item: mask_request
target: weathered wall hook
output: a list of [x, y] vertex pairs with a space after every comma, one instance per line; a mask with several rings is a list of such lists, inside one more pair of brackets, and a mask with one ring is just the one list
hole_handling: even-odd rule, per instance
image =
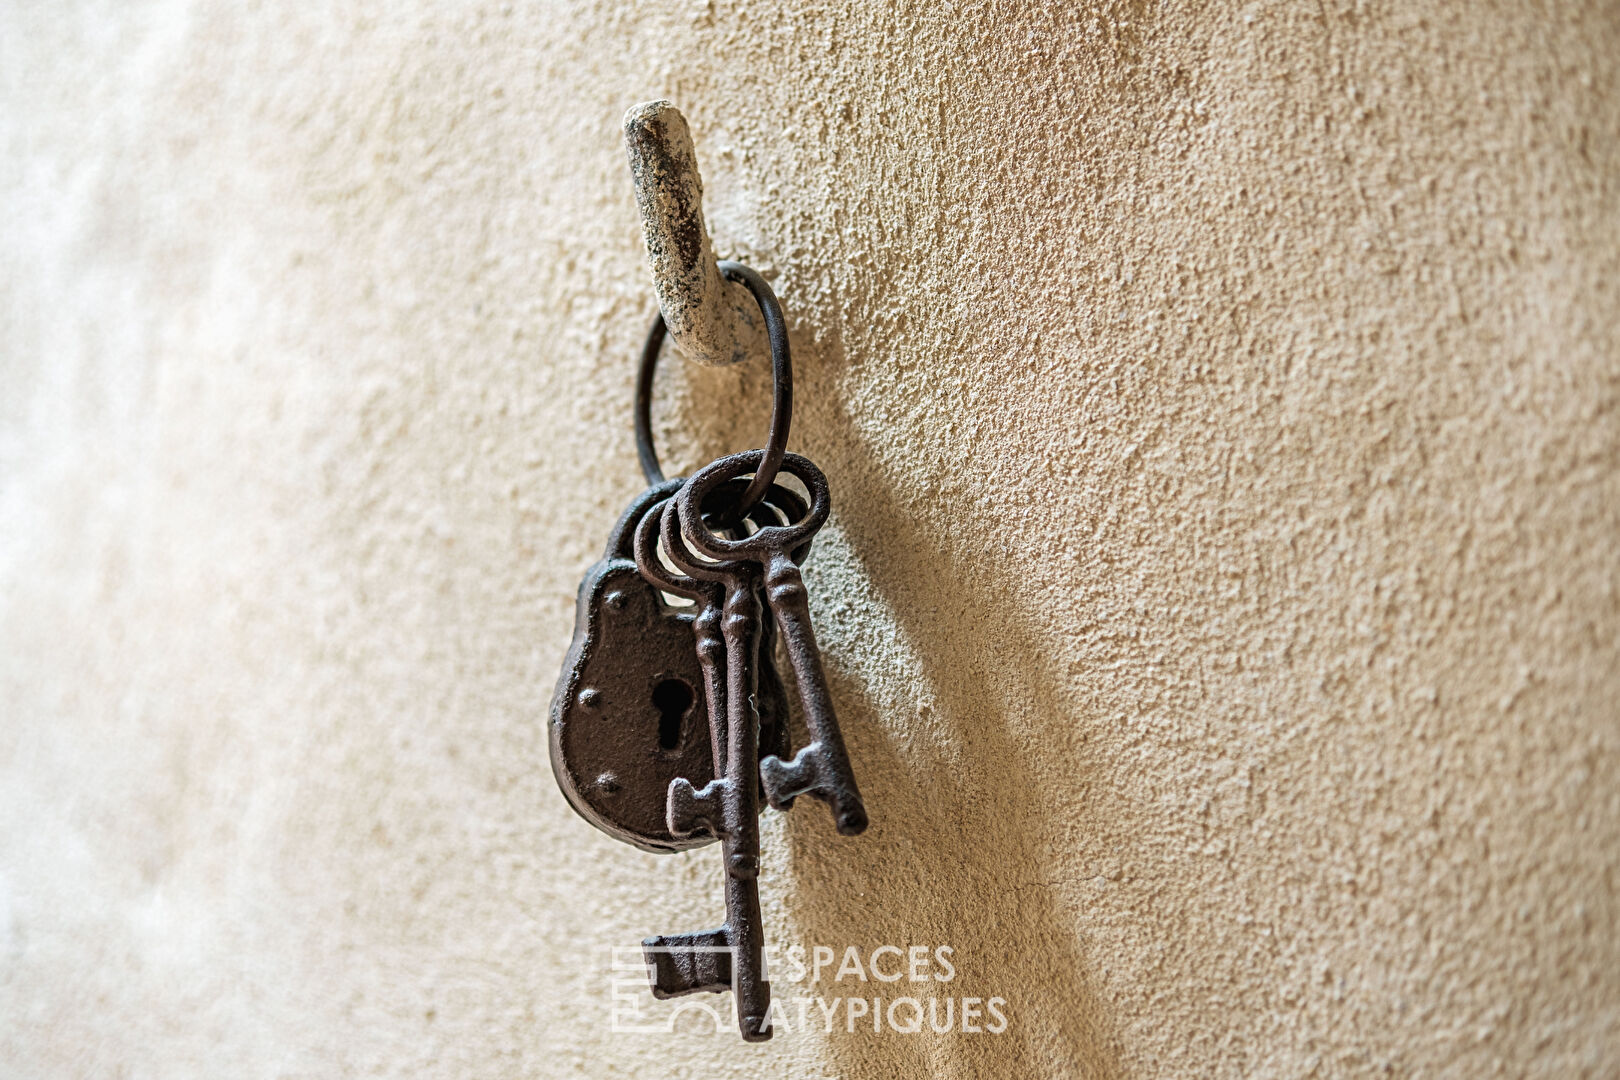
[[725, 280], [717, 266], [702, 210], [702, 185], [689, 128], [681, 112], [666, 100], [636, 104], [625, 114], [623, 126], [638, 208], [643, 221], [645, 242], [662, 316], [679, 350], [690, 359], [705, 365], [725, 365], [764, 353], [767, 347], [759, 308], [745, 286]]

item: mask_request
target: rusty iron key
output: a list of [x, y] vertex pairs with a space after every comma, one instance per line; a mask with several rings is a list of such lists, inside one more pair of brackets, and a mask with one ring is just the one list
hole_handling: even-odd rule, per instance
[[723, 773], [699, 788], [688, 778], [673, 778], [667, 790], [667, 826], [673, 836], [714, 835], [721, 839], [725, 873], [726, 924], [716, 930], [646, 938], [643, 948], [652, 973], [654, 997], [667, 998], [696, 992], [732, 989], [742, 1037], [749, 1042], [770, 1039], [770, 986], [764, 971], [762, 917], [758, 889], [759, 853], [757, 666], [762, 610], [757, 591], [757, 569], [745, 561], [700, 562], [682, 544], [673, 507], [667, 501], [661, 509], [664, 552], [679, 571], [696, 580], [718, 583], [724, 591], [720, 624], [725, 651], [726, 748]]
[[[817, 648], [802, 576], [792, 553], [821, 527], [830, 512], [830, 494], [825, 475], [808, 459], [794, 453], [783, 456], [781, 469], [798, 478], [810, 493], [810, 506], [803, 518], [790, 525], [764, 525], [751, 535], [737, 539], [717, 535], [705, 524], [701, 510], [711, 492], [758, 467], [764, 452], [753, 450], [721, 458], [694, 474], [673, 498], [682, 537], [693, 552], [727, 565], [750, 561], [762, 568], [766, 598], [795, 675], [811, 741], [790, 760], [773, 757], [760, 761], [760, 775], [771, 806], [785, 809], [798, 794], [809, 794], [828, 803], [839, 832], [850, 836], [865, 831], [868, 821], [834, 711]], [[667, 507], [664, 513], [666, 533], [670, 515]]]

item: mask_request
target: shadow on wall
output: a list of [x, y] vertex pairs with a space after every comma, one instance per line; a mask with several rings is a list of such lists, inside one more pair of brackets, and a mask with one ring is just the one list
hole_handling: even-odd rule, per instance
[[[923, 677], [908, 715], [887, 715], [860, 680], [841, 672], [830, 655], [827, 673], [874, 825], [857, 841], [837, 836], [821, 803], [786, 816], [789, 879], [776, 887], [804, 945], [857, 946], [863, 958], [879, 946], [951, 945], [957, 976], [932, 983], [837, 981], [781, 985], [782, 992], [882, 999], [935, 996], [942, 1026], [948, 998], [955, 998], [956, 1029], [934, 1035], [925, 1010], [921, 1033], [874, 1032], [871, 1015], [851, 1021], [840, 1004], [827, 1037], [840, 1077], [1064, 1075], [1104, 1078], [1118, 1073], [1116, 1040], [1089, 980], [1074, 918], [1066, 912], [1045, 854], [1074, 821], [1055, 822], [1033, 771], [1040, 748], [1017, 728], [1019, 712], [1060, 724], [1072, 710], [1059, 682], [1043, 673], [1040, 646], [1009, 607], [923, 528], [896, 526], [911, 520], [898, 491], [873, 468], [838, 482], [835, 506], [855, 564], [853, 576], [887, 596], [929, 599], [891, 604], [901, 637], [916, 646]], [[1007, 1026], [1000, 1034], [961, 1032], [961, 999], [1004, 997]], [[818, 442], [845, 448], [851, 461], [867, 451], [854, 424], [827, 428], [828, 416], [843, 416], [842, 401], [832, 400], [818, 418]], [[818, 370], [842, 371], [842, 349], [794, 344], [798, 355], [816, 357]], [[1019, 700], [995, 700], [1003, 680], [986, 675], [1015, 669]], [[927, 724], [928, 737], [908, 745], [897, 738], [911, 724]], [[815, 392], [837, 394], [835, 380], [826, 379]], [[826, 1021], [810, 1006], [811, 1026]]]

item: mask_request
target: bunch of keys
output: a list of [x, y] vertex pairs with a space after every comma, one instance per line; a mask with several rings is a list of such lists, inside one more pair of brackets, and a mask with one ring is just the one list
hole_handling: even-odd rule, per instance
[[[551, 706], [549, 747], [554, 774], [569, 804], [587, 821], [619, 839], [651, 852], [678, 852], [719, 840], [724, 857], [726, 921], [720, 928], [646, 938], [643, 945], [655, 998], [732, 990], [743, 1039], [759, 1042], [772, 1037], [758, 884], [760, 799], [784, 811], [802, 794], [827, 803], [840, 834], [858, 835], [868, 823], [825, 681], [800, 568], [831, 507], [826, 477], [809, 459], [784, 451], [791, 417], [791, 364], [782, 312], [768, 284], [748, 266], [721, 261], [721, 272], [751, 290], [765, 318], [773, 358], [774, 402], [767, 448], [721, 457], [687, 479], [664, 480], [650, 436], [651, 383], [666, 327], [656, 317], [643, 352], [636, 401], [636, 446], [649, 487], [632, 502], [611, 531], [603, 559], [590, 568], [579, 590], [575, 632]], [[773, 660], [778, 637], [790, 664], [810, 741], [792, 750], [785, 688]], [[775, 482], [780, 471], [799, 479], [809, 499]]]

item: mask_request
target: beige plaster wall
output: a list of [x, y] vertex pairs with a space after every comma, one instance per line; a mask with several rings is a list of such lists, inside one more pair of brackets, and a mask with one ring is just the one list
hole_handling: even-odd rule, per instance
[[[1615, 4], [1253, 3], [1246, 5], [875, 3], [37, 3], [0, 11], [0, 1056], [7, 1077], [1614, 1076], [1620, 1069], [1620, 708], [1620, 419], [1620, 10]], [[543, 714], [571, 628], [574, 586], [639, 481], [628, 431], [632, 357], [653, 304], [617, 124], [627, 104], [674, 97], [693, 121], [718, 250], [766, 269], [788, 306], [799, 372], [795, 443], [831, 473], [837, 508], [809, 571], [831, 681], [876, 824], [849, 842], [817, 810], [767, 816], [766, 917], [777, 943], [953, 946], [959, 978], [924, 992], [1007, 997], [1007, 1033], [939, 1036], [798, 1028], [750, 1049], [729, 1037], [612, 1034], [604, 949], [719, 920], [716, 855], [656, 858], [610, 842], [568, 811], [547, 768]], [[746, 371], [671, 368], [658, 406], [663, 439], [682, 468], [755, 442], [767, 399], [759, 364]]]

